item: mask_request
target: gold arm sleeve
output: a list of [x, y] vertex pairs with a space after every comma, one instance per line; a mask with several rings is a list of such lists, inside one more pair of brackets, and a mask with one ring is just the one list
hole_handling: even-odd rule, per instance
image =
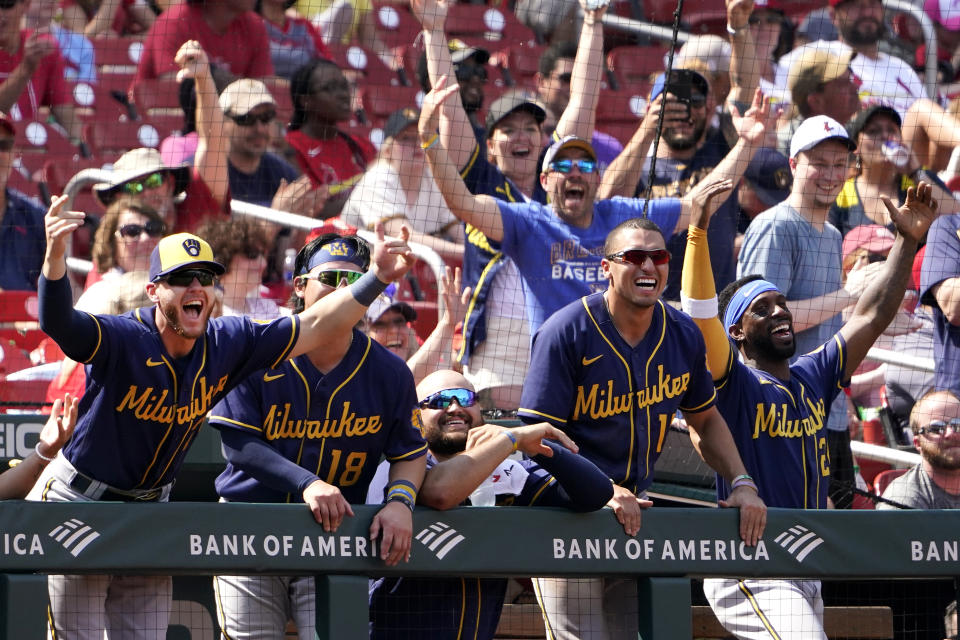
[[[681, 281], [681, 292], [683, 297], [693, 300], [708, 300], [716, 297], [716, 289], [711, 264], [706, 231], [691, 225], [688, 229], [688, 236]], [[728, 372], [733, 354], [729, 339], [721, 321], [716, 315], [710, 318], [693, 318], [703, 335], [706, 344], [707, 364], [715, 381], [723, 379]]]

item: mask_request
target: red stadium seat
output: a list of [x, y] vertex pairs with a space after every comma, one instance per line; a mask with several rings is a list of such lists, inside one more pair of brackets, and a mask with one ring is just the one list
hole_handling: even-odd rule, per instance
[[134, 87], [134, 101], [141, 117], [149, 115], [182, 115], [182, 110], [179, 101], [179, 85], [174, 78], [165, 78], [161, 79], [150, 80], [137, 83]]
[[148, 122], [132, 121], [108, 123], [100, 121], [95, 121], [83, 125], [83, 139], [94, 154], [111, 162], [130, 149], [145, 147], [157, 149], [162, 139], [156, 127]]
[[343, 71], [352, 70], [362, 73], [364, 78], [363, 84], [379, 87], [395, 87], [403, 85], [396, 71], [389, 68], [374, 52], [359, 45], [352, 44], [350, 45], [330, 44], [328, 48], [333, 59]]
[[373, 2], [373, 15], [376, 29], [381, 41], [389, 47], [408, 46], [412, 44], [421, 30], [420, 24], [409, 10], [408, 5], [386, 2]]
[[372, 126], [381, 126], [389, 115], [399, 109], [406, 107], [419, 107], [420, 90], [413, 87], [365, 87], [360, 90], [361, 102], [368, 121]]
[[33, 291], [16, 291], [0, 290], [0, 323], [29, 322], [37, 322], [39, 318], [38, 311], [39, 307], [37, 293]]
[[83, 82], [78, 82], [72, 85], [71, 93], [76, 114], [83, 120], [99, 120], [107, 122], [114, 122], [129, 119], [131, 115], [126, 105], [116, 97], [126, 99], [126, 92], [118, 89], [114, 89], [99, 83], [95, 84]]
[[890, 482], [907, 472], [910, 469], [890, 469], [888, 470], [882, 471], [876, 475], [873, 481], [874, 491], [875, 495], [881, 495], [890, 483]]
[[634, 91], [622, 91], [607, 90], [603, 94], [598, 104], [596, 118], [598, 124], [603, 123], [631, 123], [636, 126], [645, 113], [646, 105], [646, 93]]
[[539, 70], [539, 60], [547, 46], [521, 44], [510, 47], [496, 56], [498, 62], [502, 69], [503, 75], [508, 84], [532, 89], [536, 88], [535, 76]]
[[292, 117], [293, 111], [293, 105], [288, 80], [277, 78], [266, 78], [264, 82], [276, 103], [277, 115], [279, 120], [284, 123], [288, 123]]
[[644, 83], [649, 83], [652, 75], [662, 72], [664, 68], [664, 57], [668, 50], [666, 46], [650, 45], [652, 46], [626, 46], [616, 47], [607, 54], [607, 65], [618, 81], [621, 88]]
[[59, 129], [42, 122], [34, 121], [21, 121], [13, 123], [16, 131], [17, 149], [23, 166], [32, 174], [40, 170], [45, 162], [52, 159], [67, 163], [76, 162], [80, 157], [80, 152]]
[[536, 37], [533, 31], [521, 23], [511, 11], [483, 5], [461, 4], [452, 4], [449, 8], [445, 29], [450, 38], [460, 38], [470, 41], [484, 41], [487, 45], [479, 45], [488, 50], [495, 50], [522, 44], [536, 45]]
[[143, 38], [137, 37], [105, 37], [95, 37], [91, 39], [94, 49], [98, 73], [133, 74], [138, 64], [143, 51]]

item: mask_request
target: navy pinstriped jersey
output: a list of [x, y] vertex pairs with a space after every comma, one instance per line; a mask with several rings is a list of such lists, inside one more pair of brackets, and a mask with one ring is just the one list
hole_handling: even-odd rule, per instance
[[[842, 382], [847, 355], [845, 343], [839, 333], [817, 350], [799, 357], [790, 367], [790, 381], [784, 381], [733, 359], [729, 373], [717, 382], [717, 407], [727, 422], [745, 466], [758, 485], [760, 498], [770, 507], [793, 508], [826, 508], [830, 466], [825, 425], [834, 399], [843, 387]], [[729, 495], [730, 487], [718, 476], [718, 495], [721, 500]]]
[[77, 336], [59, 342], [67, 355], [86, 364], [87, 386], [80, 404], [80, 414], [73, 437], [64, 448], [64, 455], [80, 472], [121, 490], [148, 489], [172, 482], [208, 412], [220, 398], [254, 371], [278, 365], [288, 356], [299, 336], [300, 325], [297, 316], [282, 318], [268, 324], [259, 324], [243, 317], [227, 317], [210, 320], [204, 337], [198, 339], [189, 355], [174, 360], [165, 349], [154, 321], [156, 308], [146, 307], [118, 316], [94, 316], [74, 311], [80, 322]]
[[642, 341], [633, 349], [620, 337], [606, 309], [602, 293], [596, 293], [571, 303], [551, 316], [534, 336], [530, 369], [524, 385], [519, 416], [527, 423], [547, 421], [564, 430], [580, 447], [580, 454], [595, 464], [615, 482], [637, 493], [646, 489], [652, 481], [652, 468], [662, 449], [670, 423], [677, 411], [700, 412], [714, 405], [715, 393], [712, 378], [706, 366], [706, 353], [702, 334], [690, 318], [659, 301], [654, 307], [651, 325]]
[[[248, 378], [213, 409], [209, 422], [220, 428], [245, 430], [257, 435], [284, 456], [328, 483], [338, 487], [350, 503], [363, 503], [368, 485], [374, 474], [382, 454], [390, 461], [413, 459], [426, 453], [413, 377], [406, 363], [360, 332], [355, 330], [350, 348], [339, 364], [326, 375], [321, 374], [304, 354], [275, 369], [261, 372]], [[226, 469], [216, 480], [217, 493], [231, 501], [258, 502], [302, 502], [302, 498], [271, 488], [228, 461]]]

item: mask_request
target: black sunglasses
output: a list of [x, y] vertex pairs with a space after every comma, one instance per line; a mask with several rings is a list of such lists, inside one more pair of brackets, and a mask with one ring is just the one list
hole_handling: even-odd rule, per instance
[[605, 256], [608, 260], [640, 266], [642, 266], [648, 258], [657, 266], [665, 265], [669, 262], [671, 255], [669, 251], [665, 249], [656, 249], [652, 250], [638, 249], [630, 249]]
[[420, 409], [447, 409], [455, 400], [460, 407], [469, 407], [474, 405], [476, 401], [476, 396], [475, 392], [465, 388], [453, 388], [439, 391], [424, 398], [419, 404]]
[[191, 285], [195, 278], [201, 286], [210, 286], [215, 283], [216, 277], [213, 272], [203, 269], [184, 269], [170, 274], [160, 279], [171, 286], [187, 287]]
[[274, 120], [277, 115], [276, 111], [272, 110], [257, 115], [250, 113], [242, 115], [228, 115], [238, 126], [245, 127], [252, 127], [258, 122], [264, 124], [268, 124]]
[[460, 65], [455, 68], [455, 75], [457, 80], [461, 82], [467, 81], [476, 76], [481, 80], [485, 82], [488, 78], [488, 72], [483, 66], [475, 64], [470, 65]]
[[916, 433], [920, 435], [929, 434], [937, 436], [941, 436], [945, 434], [948, 428], [952, 430], [955, 434], [960, 432], [960, 418], [951, 418], [948, 422], [941, 420], [934, 420], [924, 426], [917, 429]]
[[132, 239], [139, 238], [145, 231], [149, 237], [158, 237], [162, 236], [165, 230], [165, 225], [161, 222], [152, 220], [143, 225], [137, 224], [128, 224], [120, 226], [116, 232], [122, 237]]

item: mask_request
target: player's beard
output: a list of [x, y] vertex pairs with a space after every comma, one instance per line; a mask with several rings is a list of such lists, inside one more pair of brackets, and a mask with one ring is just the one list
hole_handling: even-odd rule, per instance
[[677, 134], [674, 129], [670, 128], [665, 129], [663, 133], [663, 140], [672, 151], [686, 151], [693, 148], [698, 144], [702, 137], [706, 128], [707, 122], [705, 118], [694, 124], [691, 134]]
[[187, 331], [183, 326], [181, 319], [181, 311], [180, 307], [172, 303], [160, 303], [160, 309], [167, 321], [168, 326], [180, 337], [188, 339], [197, 339], [203, 336], [206, 330], [209, 319], [213, 309], [212, 305], [204, 305], [204, 309], [201, 313], [201, 326], [197, 331], [192, 333]]
[[[883, 22], [872, 19], [859, 20], [852, 24], [845, 25], [842, 31], [843, 39], [852, 46], [867, 46], [876, 44], [884, 36], [886, 28]], [[868, 25], [874, 25], [872, 29], [867, 28]]]
[[796, 337], [794, 333], [793, 340], [789, 346], [777, 347], [768, 333], [754, 338], [750, 340], [752, 349], [759, 358], [770, 361], [782, 360], [792, 358], [796, 351]]
[[469, 431], [474, 425], [470, 416], [464, 412], [460, 414], [449, 417], [463, 420], [466, 426], [466, 430], [445, 432], [444, 425], [449, 416], [442, 416], [434, 426], [428, 423], [425, 426], [425, 434], [430, 450], [435, 454], [443, 456], [452, 456], [465, 451]]

